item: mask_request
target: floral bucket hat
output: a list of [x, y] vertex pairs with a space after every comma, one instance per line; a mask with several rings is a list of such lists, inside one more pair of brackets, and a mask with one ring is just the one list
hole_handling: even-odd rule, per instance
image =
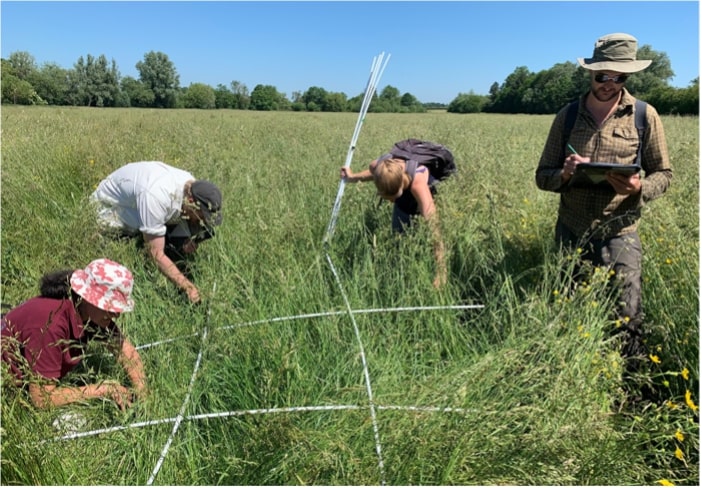
[[131, 298], [131, 294], [133, 286], [133, 276], [129, 269], [109, 259], [102, 258], [93, 261], [83, 270], [74, 271], [70, 280], [71, 287], [83, 299], [102, 310], [115, 313], [127, 312], [133, 310], [134, 302]]

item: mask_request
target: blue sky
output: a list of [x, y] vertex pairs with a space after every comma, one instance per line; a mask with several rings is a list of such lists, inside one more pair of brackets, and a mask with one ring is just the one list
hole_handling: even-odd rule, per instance
[[289, 97], [314, 85], [352, 97], [364, 93], [373, 58], [383, 51], [391, 58], [377, 87], [393, 86], [403, 93], [409, 92], [423, 102], [448, 103], [460, 93], [487, 94], [493, 82], [501, 83], [520, 65], [535, 73], [555, 64], [591, 55], [595, 40], [606, 33], [625, 32], [669, 56], [675, 76], [670, 83], [683, 88], [699, 75], [699, 5], [697, 1], [634, 2], [575, 1], [405, 2], [224, 2], [180, 1], [66, 2], [1, 1], [1, 57], [6, 58], [14, 51], [28, 51], [38, 63], [52, 62], [69, 69], [80, 57], [105, 55], [109, 61], [114, 59], [122, 76], [139, 77], [135, 65], [150, 51], [164, 52], [174, 64], [183, 87], [198, 81], [214, 87], [240, 81], [251, 91], [257, 84], [272, 85]]

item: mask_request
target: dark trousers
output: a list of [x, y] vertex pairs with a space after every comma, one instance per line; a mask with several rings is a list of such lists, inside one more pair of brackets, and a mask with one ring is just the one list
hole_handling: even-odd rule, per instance
[[399, 208], [399, 206], [395, 204], [393, 207], [392, 222], [392, 229], [399, 233], [403, 233], [405, 229], [411, 226], [411, 222], [412, 216], [418, 214], [411, 214]]
[[646, 351], [643, 342], [643, 335], [642, 326], [644, 317], [641, 298], [642, 280], [641, 268], [642, 258], [642, 248], [638, 232], [633, 232], [625, 235], [602, 239], [585, 239], [578, 237], [558, 219], [556, 226], [556, 242], [561, 246], [571, 249], [582, 248], [581, 259], [591, 262], [595, 266], [605, 267], [614, 270], [613, 284], [618, 287], [618, 305], [615, 312], [622, 325], [612, 333], [622, 333], [622, 356], [629, 357], [645, 355]]
[[191, 240], [198, 244], [213, 237], [215, 230], [208, 230], [196, 225], [188, 226], [187, 222], [175, 225], [168, 225], [165, 237], [165, 252], [168, 257], [175, 262], [183, 261], [187, 259], [187, 254], [183, 251], [183, 247], [187, 242]]

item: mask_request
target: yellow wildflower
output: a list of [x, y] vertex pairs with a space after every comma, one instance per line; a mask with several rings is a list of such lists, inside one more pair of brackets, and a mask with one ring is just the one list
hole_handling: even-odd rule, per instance
[[675, 402], [668, 400], [666, 403], [667, 406], [671, 409], [675, 409], [677, 408], [677, 404]]
[[665, 261], [665, 263], [669, 265], [672, 264], [672, 260], [669, 258], [668, 257]]
[[558, 290], [554, 290], [553, 292], [553, 296], [557, 297], [558, 295], [559, 297], [559, 292]]
[[649, 355], [650, 358], [652, 362], [657, 363], [655, 364], [660, 364], [661, 362], [661, 361], [657, 355]]
[[660, 485], [665, 486], [675, 486], [673, 483], [666, 479], [662, 479], [657, 481]]
[[698, 408], [698, 407], [694, 402], [692, 399], [692, 393], [688, 390], [686, 390], [685, 397], [685, 399], [687, 406], [695, 412], [697, 412]]
[[670, 384], [668, 380], [664, 380], [663, 383], [663, 387], [664, 385], [667, 389], [670, 385]]
[[684, 368], [681, 372], [682, 377], [686, 380], [690, 379], [689, 378], [689, 370], [686, 368]]
[[683, 442], [685, 437], [683, 433], [682, 433], [680, 429], [677, 429], [676, 433], [674, 435], [677, 440], [681, 442]]
[[683, 461], [684, 461], [684, 454], [680, 448], [678, 446], [675, 451], [675, 457], [680, 460]]

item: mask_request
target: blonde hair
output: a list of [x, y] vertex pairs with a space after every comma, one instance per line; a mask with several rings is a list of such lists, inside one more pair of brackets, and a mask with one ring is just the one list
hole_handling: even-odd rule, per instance
[[379, 194], [386, 197], [393, 197], [410, 182], [409, 176], [404, 170], [402, 159], [395, 159], [391, 158], [378, 161], [373, 172], [374, 181]]

